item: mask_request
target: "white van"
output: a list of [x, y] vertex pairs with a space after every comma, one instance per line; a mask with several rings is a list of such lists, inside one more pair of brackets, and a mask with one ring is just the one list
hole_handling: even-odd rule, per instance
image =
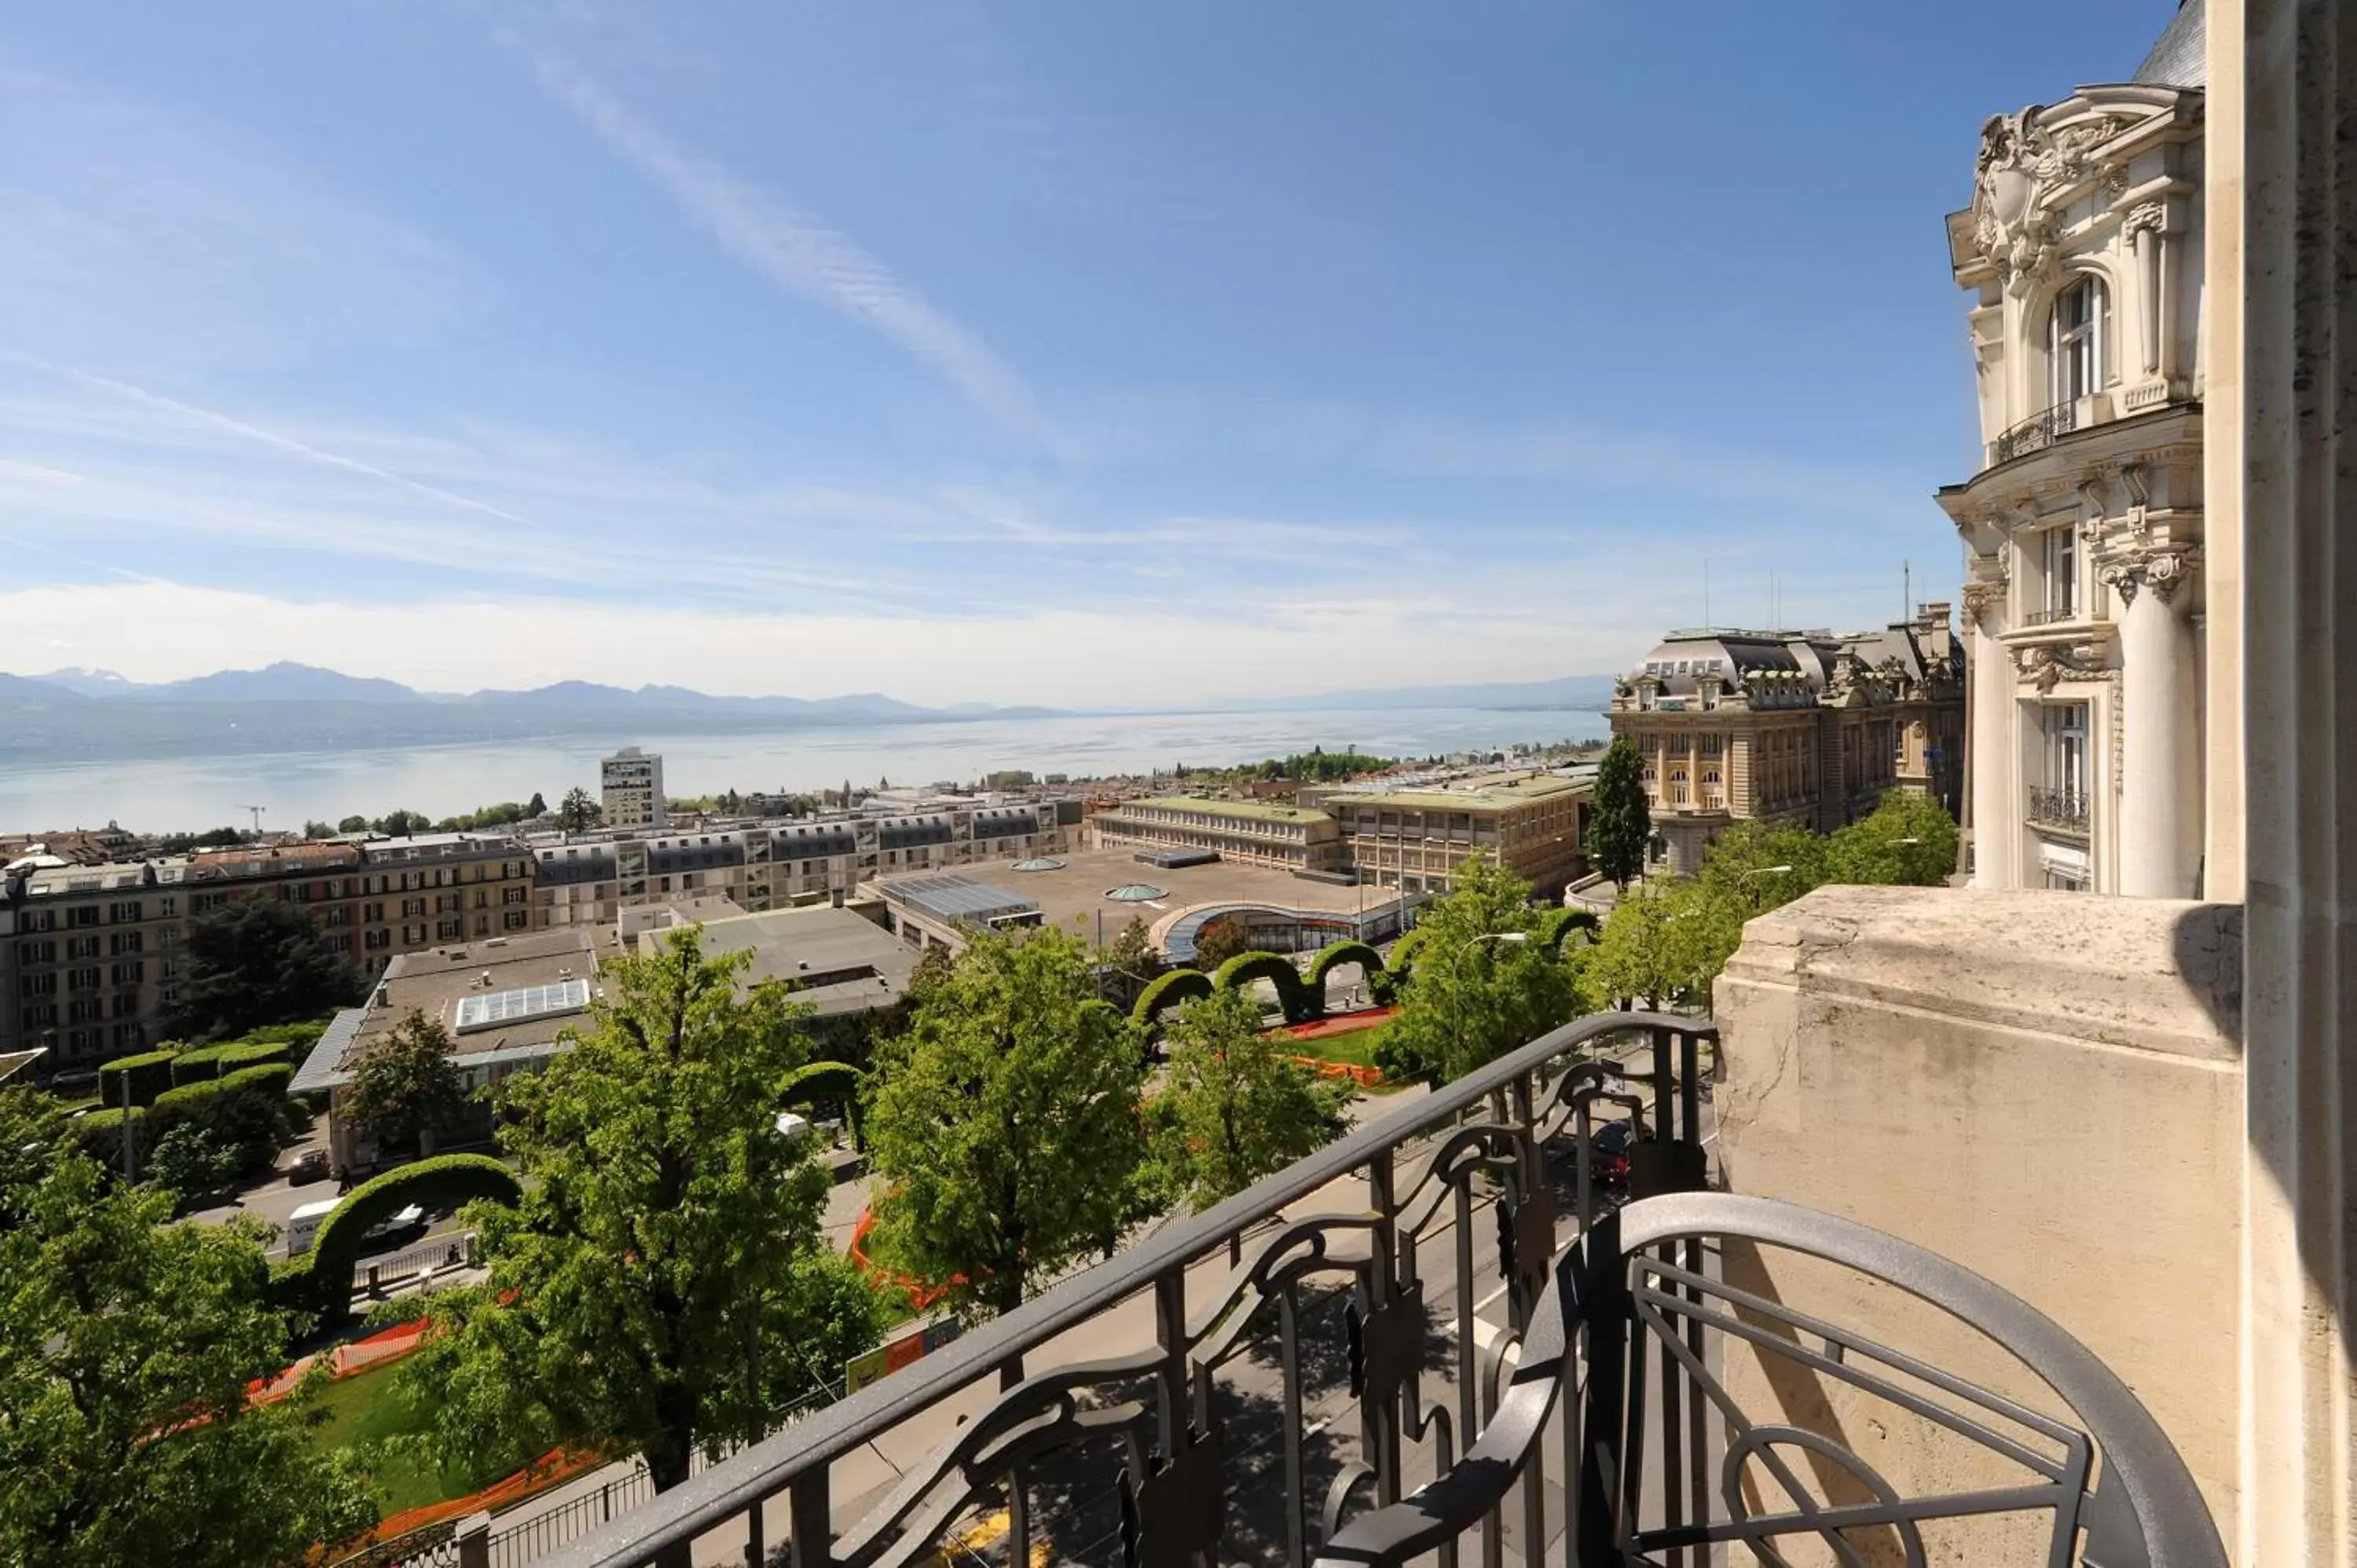
[[290, 1215], [285, 1230], [285, 1240], [289, 1257], [297, 1256], [309, 1251], [313, 1245], [318, 1230], [324, 1219], [339, 1206], [341, 1199], [322, 1199], [301, 1205]]

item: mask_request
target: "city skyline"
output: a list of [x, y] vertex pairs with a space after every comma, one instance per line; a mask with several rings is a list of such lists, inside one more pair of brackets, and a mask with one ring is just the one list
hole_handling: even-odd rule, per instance
[[[2033, 16], [2046, 45], [2034, 60], [1954, 51], [1963, 24], [1826, 5], [1682, 20], [1501, 7], [1468, 21], [1407, 13], [1145, 16], [863, 10], [858, 18], [578, 6], [492, 18], [457, 5], [328, 19], [283, 5], [201, 18], [152, 6], [135, 28], [42, 5], [0, 28], [0, 126], [20, 155], [0, 184], [0, 220], [27, 240], [0, 263], [0, 668], [106, 667], [150, 682], [289, 659], [439, 690], [576, 679], [734, 692], [877, 689], [955, 701], [1121, 703], [1146, 681], [1187, 702], [1265, 692], [1272, 670], [1406, 665], [1434, 682], [1523, 680], [1617, 668], [1663, 625], [1766, 619], [1778, 582], [1786, 622], [1870, 627], [1900, 613], [1904, 562], [1924, 596], [1953, 596], [1955, 544], [1927, 489], [1973, 446], [1963, 331], [1933, 218], [1969, 195], [1958, 171], [1986, 106], [2051, 95], [2058, 60], [2078, 80], [2122, 79], [2169, 7], [2140, 0]], [[1846, 263], [1825, 265], [1823, 231], [1837, 211]]]

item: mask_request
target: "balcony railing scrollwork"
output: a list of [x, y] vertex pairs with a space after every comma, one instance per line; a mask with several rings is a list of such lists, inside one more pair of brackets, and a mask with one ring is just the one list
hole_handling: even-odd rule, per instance
[[2077, 789], [2031, 788], [2027, 792], [2026, 816], [2032, 824], [2083, 834], [2090, 830], [2090, 803], [2085, 791]]
[[[2045, 1509], [2106, 1568], [2224, 1568], [2213, 1529], [2173, 1451], [2127, 1391], [2061, 1329], [1978, 1277], [1895, 1239], [1781, 1204], [1706, 1192], [1705, 1021], [1619, 1013], [1583, 1019], [1364, 1127], [1201, 1215], [1171, 1223], [914, 1365], [780, 1432], [543, 1560], [566, 1568], [630, 1568], [717, 1531], [765, 1563], [772, 1512], [782, 1504], [793, 1568], [912, 1568], [931, 1558], [1026, 1566], [1040, 1559], [1169, 1568], [1245, 1563], [1395, 1564], [1432, 1552], [1441, 1565], [1703, 1563], [1707, 1544], [1878, 1530], [1918, 1563], [1920, 1521]], [[1772, 1245], [1848, 1266], [1960, 1316], [2027, 1360], [2080, 1423], [2045, 1414], [1777, 1300], [1736, 1265], [1738, 1249]], [[1748, 1422], [1710, 1337], [1768, 1350], [2029, 1471], [2026, 1481], [1905, 1496], [1849, 1446], [1800, 1424]], [[1629, 1119], [1624, 1208], [1598, 1177], [1624, 1153], [1607, 1119]], [[1807, 1494], [1802, 1472], [1854, 1481], [1826, 1502]], [[1232, 1238], [1256, 1238], [1239, 1266], [1225, 1267]], [[1104, 1505], [1082, 1530], [1083, 1491]]]
[[1996, 460], [2000, 463], [2051, 446], [2058, 436], [2071, 433], [2075, 427], [2076, 412], [2074, 403], [2067, 402], [2052, 405], [2008, 428], [1998, 436], [1996, 443]]

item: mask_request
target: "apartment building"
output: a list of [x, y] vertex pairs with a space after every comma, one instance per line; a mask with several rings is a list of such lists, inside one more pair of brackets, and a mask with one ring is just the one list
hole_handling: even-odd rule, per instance
[[860, 884], [877, 875], [1052, 854], [1070, 846], [1065, 819], [1077, 816], [1077, 803], [1054, 800], [1017, 802], [942, 801], [935, 798], [931, 809], [744, 825], [664, 835], [597, 834], [534, 846], [539, 928], [612, 923], [623, 908], [688, 896], [717, 896], [756, 913], [811, 902], [844, 903]]
[[1345, 861], [1340, 829], [1331, 816], [1320, 811], [1248, 800], [1163, 797], [1121, 801], [1089, 819], [1098, 845], [1210, 851], [1243, 863], [1316, 872], [1340, 872]]
[[619, 831], [664, 829], [669, 823], [661, 756], [631, 745], [601, 760], [600, 770], [602, 822], [607, 828]]
[[87, 1080], [105, 1060], [155, 1046], [159, 1018], [178, 999], [179, 950], [190, 903], [184, 883], [188, 865], [177, 862], [33, 866], [0, 880], [0, 1055], [40, 1049], [32, 1070], [41, 1079]]
[[361, 931], [356, 961], [379, 969], [395, 956], [449, 942], [513, 935], [533, 929], [536, 859], [522, 841], [505, 833], [460, 832], [370, 841], [359, 845], [362, 859], [356, 910], [350, 922]]
[[1655, 830], [1654, 862], [1674, 874], [1691, 874], [1706, 847], [1736, 821], [1761, 820], [1831, 831], [1872, 811], [1885, 791], [1904, 784], [1946, 782], [1963, 725], [1963, 658], [1947, 628], [1947, 606], [1933, 604], [1882, 632], [1835, 638], [1831, 633], [1705, 628], [1672, 632], [1637, 668], [1618, 681], [1609, 717], [1615, 736], [1626, 736], [1640, 755]]
[[1478, 852], [1512, 870], [1542, 895], [1555, 895], [1584, 868], [1584, 817], [1592, 789], [1592, 769], [1573, 773], [1514, 769], [1406, 787], [1346, 787], [1324, 793], [1322, 807], [1338, 823], [1344, 862], [1366, 884], [1398, 888], [1405, 894], [1444, 893], [1459, 865]]
[[2210, 609], [2204, 544], [2204, 102], [2198, 55], [2158, 50], [2129, 83], [2083, 88], [2060, 102], [1993, 117], [1984, 126], [1967, 206], [1946, 218], [1953, 277], [1967, 292], [1983, 446], [1978, 472], [1937, 494], [1971, 553], [1963, 606], [1973, 634], [1971, 854], [1978, 886], [2050, 887], [2181, 898], [2201, 896], [2207, 785], [2201, 750], [2212, 724], [2202, 681]]

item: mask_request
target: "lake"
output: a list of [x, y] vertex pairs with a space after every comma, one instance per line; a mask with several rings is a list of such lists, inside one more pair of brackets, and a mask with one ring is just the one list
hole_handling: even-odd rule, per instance
[[1566, 711], [1406, 709], [1251, 714], [1131, 714], [846, 726], [719, 735], [655, 732], [533, 737], [529, 742], [140, 758], [46, 766], [17, 757], [0, 768], [0, 832], [121, 823], [136, 831], [161, 832], [252, 823], [251, 806], [263, 806], [264, 827], [282, 828], [404, 808], [438, 817], [541, 793], [551, 805], [576, 784], [597, 791], [599, 758], [629, 742], [662, 754], [667, 793], [683, 796], [759, 790], [813, 791], [843, 784], [966, 782], [1007, 768], [1083, 777], [1189, 766], [1226, 766], [1319, 746], [1402, 757], [1607, 736], [1609, 726], [1600, 714]]

